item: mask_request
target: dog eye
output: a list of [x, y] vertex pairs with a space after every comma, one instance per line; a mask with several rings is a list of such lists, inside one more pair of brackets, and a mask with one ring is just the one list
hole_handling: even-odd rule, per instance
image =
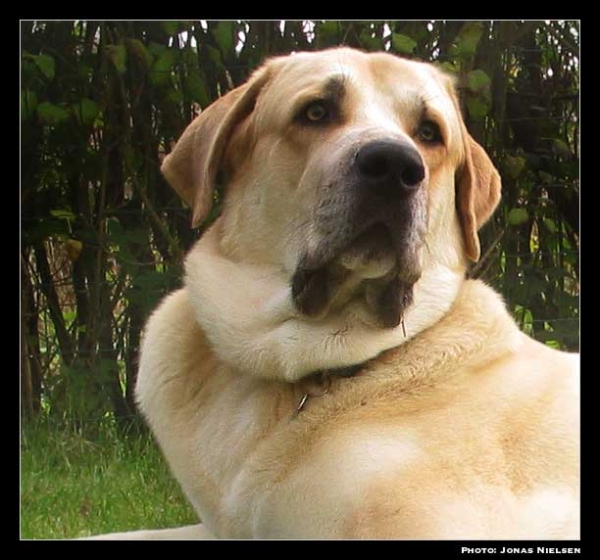
[[325, 121], [329, 118], [330, 114], [329, 108], [327, 106], [323, 101], [316, 101], [309, 104], [303, 111], [302, 115], [305, 122], [310, 123], [317, 123]]
[[436, 123], [432, 121], [427, 120], [422, 122], [418, 129], [417, 134], [418, 139], [425, 143], [431, 144], [440, 143], [442, 142], [441, 132], [439, 127]]

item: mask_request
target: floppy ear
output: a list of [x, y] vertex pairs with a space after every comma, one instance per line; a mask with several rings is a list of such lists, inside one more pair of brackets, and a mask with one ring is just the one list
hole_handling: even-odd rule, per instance
[[162, 173], [173, 188], [192, 207], [192, 227], [198, 227], [208, 214], [212, 206], [214, 191], [226, 148], [232, 133], [238, 124], [251, 113], [254, 108], [258, 94], [268, 79], [268, 67], [254, 74], [249, 81], [221, 97], [207, 108], [188, 126], [170, 154], [164, 158], [161, 168]]
[[480, 256], [480, 245], [477, 231], [491, 216], [500, 201], [501, 191], [501, 180], [498, 172], [482, 147], [465, 131], [466, 137], [466, 152], [464, 165], [457, 175], [456, 186], [457, 184], [456, 202], [463, 234], [467, 256], [473, 261], [478, 261]]

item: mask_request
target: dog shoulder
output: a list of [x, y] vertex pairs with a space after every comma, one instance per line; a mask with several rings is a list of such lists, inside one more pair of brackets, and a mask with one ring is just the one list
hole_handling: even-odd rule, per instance
[[149, 408], [157, 405], [157, 399], [163, 400], [171, 394], [180, 393], [191, 370], [198, 369], [189, 365], [205, 363], [211, 353], [209, 343], [202, 329], [198, 324], [186, 289], [181, 289], [166, 296], [147, 322], [144, 330], [140, 352], [140, 360], [136, 385], [136, 400], [142, 411], [146, 412]]
[[512, 395], [509, 413], [505, 416], [504, 429], [505, 453], [514, 456], [520, 471], [542, 480], [557, 480], [568, 485], [576, 486], [578, 467], [580, 428], [580, 390], [579, 355], [555, 350], [524, 335], [520, 351], [510, 367], [510, 375], [504, 379], [512, 386], [509, 390]]
[[181, 350], [181, 346], [187, 344], [192, 335], [196, 340], [200, 337], [199, 343], [203, 342], [204, 336], [195, 318], [192, 305], [187, 289], [180, 289], [166, 296], [158, 307], [152, 314], [145, 327], [143, 335], [142, 348], [142, 358], [147, 357], [153, 360], [162, 357], [162, 360], [169, 359], [164, 357]]
[[559, 394], [578, 400], [580, 395], [580, 354], [557, 350], [529, 337], [523, 337], [527, 340], [523, 343], [522, 360], [524, 367], [531, 368], [533, 364], [544, 372], [544, 380], [546, 384]]

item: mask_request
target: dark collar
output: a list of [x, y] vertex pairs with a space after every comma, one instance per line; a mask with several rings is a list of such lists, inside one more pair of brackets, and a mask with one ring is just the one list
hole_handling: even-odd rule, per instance
[[365, 367], [368, 362], [369, 361], [358, 364], [339, 368], [328, 369], [317, 373], [318, 374], [326, 376], [333, 376], [345, 378], [352, 377], [357, 374]]
[[338, 368], [334, 368], [318, 371], [306, 377], [302, 380], [300, 385], [302, 388], [301, 396], [295, 412], [295, 417], [303, 410], [309, 397], [319, 397], [324, 395], [328, 392], [331, 385], [332, 378], [349, 378], [358, 374], [371, 360], [359, 364]]

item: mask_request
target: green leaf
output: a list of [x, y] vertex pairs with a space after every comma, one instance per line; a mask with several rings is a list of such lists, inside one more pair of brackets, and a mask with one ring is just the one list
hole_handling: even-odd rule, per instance
[[34, 113], [38, 105], [37, 95], [33, 92], [29, 90], [25, 89], [21, 91], [21, 119], [24, 120], [30, 118]]
[[61, 107], [49, 102], [42, 102], [37, 107], [37, 113], [42, 123], [50, 125], [57, 125], [69, 119], [69, 112]]
[[194, 72], [188, 76], [187, 85], [190, 96], [193, 100], [200, 104], [201, 107], [206, 107], [210, 102], [210, 98], [208, 90], [204, 81], [198, 72]]
[[130, 51], [141, 63], [146, 69], [150, 68], [153, 62], [153, 58], [149, 51], [141, 41], [137, 39], [127, 39], [127, 45]]
[[482, 120], [488, 113], [490, 105], [488, 101], [479, 97], [468, 97], [465, 102], [469, 114], [473, 120]]
[[79, 77], [87, 81], [91, 81], [94, 71], [92, 67], [82, 62], [79, 62], [77, 72]]
[[381, 36], [377, 34], [371, 29], [364, 29], [360, 34], [359, 39], [362, 47], [368, 50], [376, 50], [382, 47], [382, 43]]
[[150, 42], [150, 43], [147, 48], [150, 53], [155, 57], [159, 57], [164, 51], [168, 49], [168, 47], [159, 43], [154, 42]]
[[177, 104], [182, 103], [184, 99], [183, 96], [182, 92], [178, 90], [173, 88], [168, 90], [165, 97], [169, 102]]
[[552, 220], [548, 218], [543, 218], [543, 222], [546, 228], [552, 233], [557, 233], [559, 230], [559, 228], [555, 221]]
[[482, 70], [478, 69], [470, 72], [467, 77], [467, 84], [469, 89], [473, 92], [477, 93], [489, 89], [491, 82], [490, 77]]
[[333, 36], [337, 36], [340, 30], [340, 23], [334, 20], [332, 21], [325, 21], [321, 23], [317, 27], [319, 33], [322, 37]]
[[113, 64], [115, 68], [119, 74], [124, 74], [126, 70], [126, 63], [127, 55], [126, 46], [122, 45], [108, 45], [106, 48], [109, 58]]
[[[554, 339], [550, 340], [545, 340], [545, 345], [549, 347], [555, 349], [560, 350], [562, 349], [561, 345], [559, 341]], [[551, 333], [551, 336], [555, 337], [555, 333]], [[540, 338], [544, 338], [541, 335]]]
[[337, 45], [341, 38], [340, 33], [340, 22], [334, 20], [332, 21], [324, 21], [318, 24], [315, 28], [316, 39], [318, 47], [327, 47]]
[[82, 98], [79, 102], [72, 105], [71, 109], [76, 120], [81, 124], [87, 125], [92, 124], [101, 111], [100, 105], [92, 100], [87, 98]]
[[456, 44], [456, 48], [459, 54], [465, 57], [473, 55], [476, 51], [479, 42], [483, 33], [484, 27], [483, 23], [479, 22], [467, 22], [462, 28], [457, 37]]
[[212, 29], [212, 33], [216, 40], [221, 50], [225, 55], [233, 51], [235, 45], [234, 30], [234, 21], [220, 21]]
[[[29, 61], [33, 62], [37, 68], [48, 80], [52, 81], [54, 78], [54, 74], [56, 69], [56, 65], [53, 58], [46, 54], [35, 55], [28, 53], [24, 53], [23, 56], [24, 61]], [[27, 63], [25, 62], [23, 66], [26, 66]]]
[[564, 159], [570, 159], [573, 155], [570, 148], [563, 140], [559, 139], [553, 139], [552, 144], [553, 149], [556, 155]]
[[514, 208], [509, 211], [508, 220], [509, 224], [515, 226], [520, 225], [526, 223], [529, 219], [528, 211], [524, 208]]
[[154, 83], [159, 84], [170, 84], [171, 72], [177, 58], [177, 53], [174, 49], [168, 48], [161, 52], [154, 63], [151, 76]]
[[179, 26], [179, 22], [177, 21], [163, 21], [162, 23], [161, 21], [161, 26], [166, 33], [170, 36], [172, 36], [176, 34], [178, 30]]
[[33, 61], [44, 76], [50, 81], [54, 78], [55, 74], [55, 60], [51, 56], [47, 55], [26, 55]]
[[450, 62], [450, 60], [442, 63], [436, 62], [433, 64], [443, 71], [450, 74], [457, 75], [460, 71], [460, 64], [457, 60]]
[[408, 36], [398, 33], [393, 33], [392, 38], [392, 46], [395, 51], [404, 54], [412, 54], [417, 45], [416, 41]]
[[186, 67], [190, 67], [192, 69], [198, 67], [198, 54], [195, 48], [187, 46], [179, 50], [181, 63], [182, 62]]
[[216, 65], [220, 67], [224, 66], [223, 65], [221, 52], [217, 49], [209, 45], [208, 45], [206, 49], [207, 55], [208, 53], [208, 58]]
[[64, 209], [57, 209], [55, 210], [51, 210], [50, 213], [52, 216], [61, 220], [65, 220], [68, 231], [68, 237], [71, 237], [72, 233], [72, 228], [71, 223], [76, 217], [70, 210]]
[[517, 156], [506, 155], [503, 162], [503, 172], [507, 178], [517, 179], [526, 167], [526, 162], [525, 158]]
[[66, 209], [57, 209], [53, 210], [50, 210], [50, 214], [54, 217], [59, 219], [74, 220], [76, 217], [74, 213], [70, 210]]

